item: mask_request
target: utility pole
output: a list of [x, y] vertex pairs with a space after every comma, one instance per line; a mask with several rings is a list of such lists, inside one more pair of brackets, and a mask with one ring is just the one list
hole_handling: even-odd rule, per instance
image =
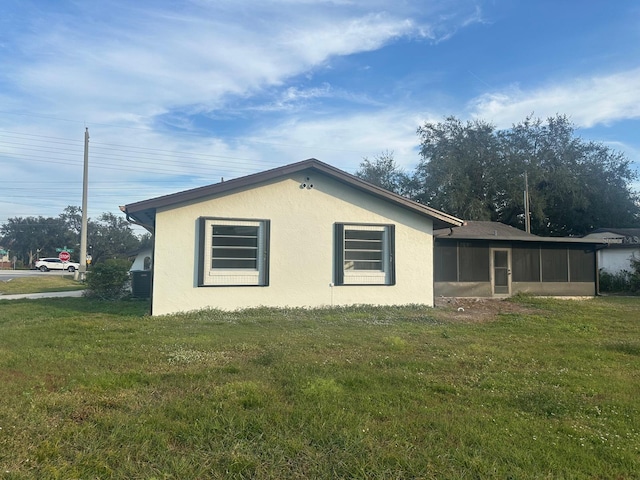
[[525, 185], [524, 197], [525, 217], [525, 230], [527, 233], [531, 233], [530, 216], [529, 193], [528, 181], [528, 177], [527, 172], [524, 173]]
[[82, 208], [82, 217], [81, 234], [79, 268], [79, 279], [83, 281], [86, 279], [86, 271], [87, 265], [86, 261], [87, 253], [87, 229], [88, 221], [87, 217], [88, 203], [87, 199], [88, 195], [88, 159], [89, 137], [88, 126], [85, 130], [84, 149], [84, 160], [83, 183]]

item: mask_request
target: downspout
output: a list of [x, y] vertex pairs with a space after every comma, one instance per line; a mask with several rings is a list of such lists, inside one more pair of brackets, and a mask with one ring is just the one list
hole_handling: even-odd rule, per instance
[[432, 279], [432, 304], [434, 309], [436, 307], [435, 276], [435, 266], [436, 262], [435, 255], [435, 243], [436, 237], [433, 233], [433, 227], [432, 230], [432, 259], [431, 263]]
[[595, 266], [595, 296], [600, 296], [599, 270], [599, 258], [598, 251], [608, 247], [607, 246], [609, 245], [596, 245], [594, 246]]

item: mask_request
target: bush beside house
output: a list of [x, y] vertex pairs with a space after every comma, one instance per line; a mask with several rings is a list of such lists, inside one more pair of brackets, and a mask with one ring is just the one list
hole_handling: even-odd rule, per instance
[[113, 300], [125, 297], [129, 292], [129, 269], [131, 264], [128, 260], [118, 259], [111, 259], [95, 265], [87, 277], [87, 288], [84, 296], [106, 300]]

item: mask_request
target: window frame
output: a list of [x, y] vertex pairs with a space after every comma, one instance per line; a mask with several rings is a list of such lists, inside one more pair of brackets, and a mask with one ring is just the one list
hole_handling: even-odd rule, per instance
[[[225, 218], [221, 217], [199, 217], [199, 234], [200, 238], [198, 268], [198, 287], [269, 286], [269, 255], [270, 221], [265, 219]], [[252, 226], [258, 227], [256, 253], [256, 268], [225, 268], [213, 267], [213, 236], [213, 226]]]
[[[346, 222], [334, 224], [334, 284], [342, 286], [350, 285], [369, 286], [390, 286], [395, 285], [395, 225], [391, 224], [357, 223]], [[345, 235], [346, 231], [382, 231], [381, 269], [345, 269], [346, 242], [354, 239], [346, 239]], [[359, 249], [351, 249], [356, 252]]]

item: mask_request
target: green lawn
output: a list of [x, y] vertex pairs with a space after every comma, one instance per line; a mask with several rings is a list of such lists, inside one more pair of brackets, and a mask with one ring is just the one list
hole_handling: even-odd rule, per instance
[[638, 478], [640, 470], [640, 298], [617, 298], [565, 301], [521, 298], [502, 304], [495, 319], [474, 314], [480, 305], [467, 304], [463, 316], [455, 308], [341, 308], [321, 310], [282, 310], [260, 309], [237, 312], [210, 311], [163, 317], [148, 317], [146, 301], [97, 302], [82, 298], [0, 301], [0, 478], [68, 479], [341, 478], [371, 479], [514, 478]]
[[13, 294], [51, 292], [78, 290], [86, 288], [85, 283], [74, 280], [74, 275], [70, 274], [61, 276], [42, 273], [42, 275], [30, 276], [28, 277], [14, 278], [8, 281], [4, 280], [0, 276], [0, 294]]

